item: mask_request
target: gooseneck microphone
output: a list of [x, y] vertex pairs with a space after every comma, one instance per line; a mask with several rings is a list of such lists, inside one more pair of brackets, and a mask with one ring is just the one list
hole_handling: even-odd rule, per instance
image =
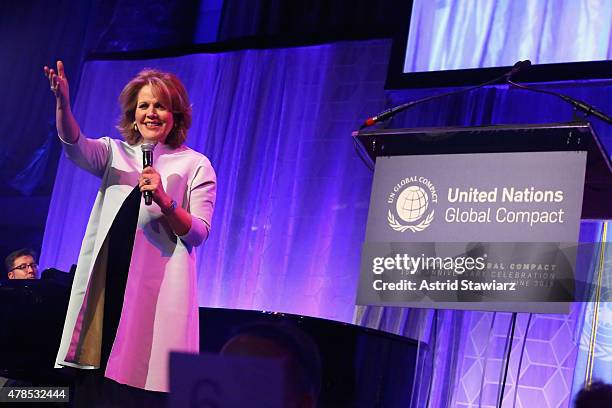
[[528, 60], [519, 61], [515, 63], [510, 71], [505, 74], [504, 73], [504, 77], [507, 81], [512, 79], [513, 77], [526, 70], [530, 68], [532, 64], [530, 60], [526, 59]]
[[[154, 143], [145, 142], [141, 145], [141, 149], [143, 154], [143, 169], [149, 166], [152, 166], [153, 162], [153, 152], [155, 147]], [[145, 205], [152, 205], [153, 196], [151, 191], [144, 191], [142, 194], [145, 201]]]
[[448, 92], [434, 95], [417, 100], [408, 102], [385, 110], [375, 116], [369, 118], [361, 125], [360, 129], [372, 126], [377, 123], [382, 122], [391, 118], [398, 113], [420, 104], [436, 99], [442, 98], [456, 94], [465, 93], [490, 85], [503, 81], [508, 81], [522, 71], [526, 70], [532, 63], [528, 60], [516, 62], [511, 70], [498, 77], [478, 85], [466, 88], [455, 90]]
[[[521, 70], [527, 69], [532, 63], [528, 60], [517, 62], [513, 68], [513, 70], [507, 74], [506, 81], [509, 84], [514, 87], [525, 90], [535, 92], [551, 95], [559, 98], [570, 104], [577, 111], [582, 111], [587, 116], [592, 115], [609, 124], [612, 124], [612, 117], [586, 102], [580, 100], [563, 94], [517, 83], [512, 80], [512, 77]], [[516, 73], [512, 73], [516, 67]]]

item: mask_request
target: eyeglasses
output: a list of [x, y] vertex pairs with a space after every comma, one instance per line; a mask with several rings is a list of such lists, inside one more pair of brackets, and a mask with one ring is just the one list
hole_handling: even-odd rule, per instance
[[39, 265], [35, 263], [32, 263], [28, 264], [22, 264], [17, 266], [10, 270], [12, 271], [16, 269], [23, 271], [27, 270], [28, 267], [32, 268], [32, 270], [37, 270], [38, 266]]

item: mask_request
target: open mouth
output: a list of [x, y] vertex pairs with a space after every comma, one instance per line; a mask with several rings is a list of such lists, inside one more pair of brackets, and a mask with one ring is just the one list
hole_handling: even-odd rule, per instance
[[153, 121], [151, 122], [147, 121], [149, 122], [144, 122], [145, 127], [151, 129], [158, 128], [162, 126], [164, 124], [161, 122], [157, 122]]

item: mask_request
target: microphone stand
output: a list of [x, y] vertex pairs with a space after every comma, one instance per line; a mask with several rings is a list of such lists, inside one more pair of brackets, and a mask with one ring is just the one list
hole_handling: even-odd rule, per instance
[[592, 115], [611, 125], [612, 123], [612, 118], [606, 114], [600, 111], [593, 106], [588, 104], [587, 103], [563, 94], [552, 91], [545, 90], [517, 83], [512, 80], [511, 76], [508, 76], [505, 81], [512, 86], [524, 90], [552, 95], [561, 99], [573, 106], [575, 111], [580, 111], [584, 112], [586, 116]]
[[575, 110], [584, 112], [586, 116], [592, 115], [611, 125], [612, 123], [612, 117], [585, 102], [560, 93], [536, 88], [516, 83], [511, 79], [515, 76], [531, 66], [531, 61], [525, 60], [516, 62], [511, 70], [501, 76], [481, 84], [463, 89], [456, 90], [423, 98], [415, 101], [411, 101], [385, 110], [375, 116], [369, 118], [361, 125], [360, 130], [372, 126], [377, 123], [390, 119], [395, 115], [416, 105], [440, 98], [462, 93], [470, 92], [479, 88], [494, 84], [502, 80], [514, 87], [526, 90], [548, 94], [560, 98], [574, 107]]
[[413, 101], [408, 102], [388, 109], [371, 118], [369, 118], [361, 125], [360, 130], [386, 120], [390, 119], [397, 114], [414, 106], [433, 100], [457, 94], [466, 93], [482, 87], [496, 83], [506, 78], [507, 74], [478, 85], [467, 88], [434, 95]]
[[414, 106], [433, 100], [457, 94], [469, 92], [490, 85], [494, 84], [503, 80], [508, 81], [513, 76], [532, 65], [529, 60], [515, 62], [511, 70], [501, 76], [495, 78], [475, 86], [434, 95], [405, 103], [388, 109], [374, 116], [369, 118], [361, 125], [360, 130], [391, 118], [395, 115]]
[[[437, 99], [442, 98], [456, 94], [466, 93], [486, 86], [494, 84], [502, 80], [507, 81], [513, 76], [532, 65], [529, 59], [515, 63], [511, 70], [507, 72], [503, 75], [475, 86], [434, 95], [405, 103], [388, 109], [375, 116], [369, 118], [360, 126], [359, 130], [372, 126], [377, 123], [391, 119], [395, 115], [416, 105]], [[369, 170], [374, 171], [373, 167], [366, 159], [363, 151], [356, 139], [352, 139], [355, 145], [355, 149], [359, 157]]]

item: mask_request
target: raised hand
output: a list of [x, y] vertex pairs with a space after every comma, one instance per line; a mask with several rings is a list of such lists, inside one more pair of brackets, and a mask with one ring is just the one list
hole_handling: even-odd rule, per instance
[[78, 140], [80, 133], [80, 128], [71, 111], [69, 91], [68, 81], [64, 69], [64, 65], [62, 61], [57, 61], [57, 71], [44, 65], [44, 73], [49, 82], [50, 89], [54, 94], [56, 98], [56, 124], [59, 136], [64, 142], [72, 144]]
[[69, 94], [69, 87], [67, 78], [65, 74], [64, 65], [62, 61], [57, 61], [57, 71], [44, 65], [44, 73], [49, 81], [50, 88], [56, 97], [59, 104], [63, 106], [68, 106], [70, 101]]

